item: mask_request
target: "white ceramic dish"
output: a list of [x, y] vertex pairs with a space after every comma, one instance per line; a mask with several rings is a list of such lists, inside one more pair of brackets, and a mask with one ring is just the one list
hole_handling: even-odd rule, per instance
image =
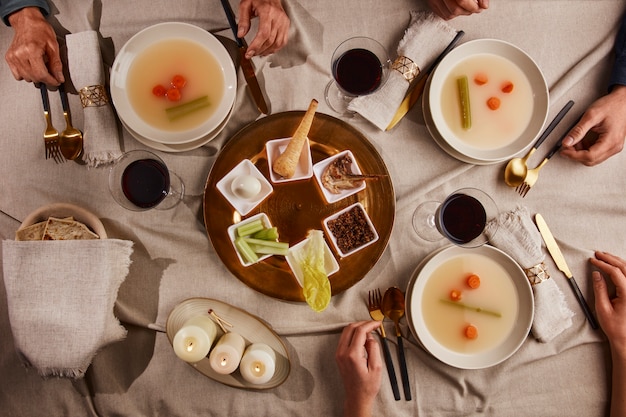
[[[406, 293], [406, 305], [407, 321], [410, 329], [424, 348], [435, 357], [448, 365], [463, 369], [480, 369], [490, 367], [502, 362], [514, 354], [520, 347], [526, 339], [530, 331], [534, 315], [534, 302], [532, 290], [524, 272], [521, 268], [509, 255], [487, 244], [478, 248], [467, 249], [456, 246], [450, 246], [439, 250], [428, 256], [415, 270], [409, 282]], [[506, 279], [511, 280], [518, 298], [518, 309], [512, 330], [501, 343], [492, 348], [473, 353], [464, 353], [458, 352], [444, 346], [432, 337], [424, 319], [426, 313], [422, 309], [422, 295], [425, 286], [435, 270], [444, 263], [454, 258], [463, 256], [485, 256], [499, 264], [506, 272]]]
[[[179, 22], [165, 22], [148, 27], [135, 34], [119, 51], [112, 66], [110, 79], [111, 97], [115, 108], [121, 120], [131, 129], [143, 138], [158, 143], [174, 145], [198, 141], [215, 131], [229, 115], [235, 101], [237, 82], [237, 77], [233, 62], [226, 48], [209, 32], [197, 26]], [[181, 38], [195, 42], [205, 47], [208, 51], [217, 61], [220, 67], [224, 82], [224, 91], [215, 111], [205, 122], [196, 127], [183, 131], [167, 131], [153, 127], [142, 119], [133, 108], [128, 97], [126, 84], [128, 72], [136, 56], [146, 48], [162, 41], [176, 38]]]
[[302, 150], [294, 176], [291, 178], [285, 178], [275, 173], [271, 168], [273, 166], [273, 162], [284, 152], [291, 138], [269, 140], [266, 144], [266, 149], [270, 174], [270, 178], [273, 183], [280, 183], [308, 179], [313, 175], [311, 150], [308, 138], [307, 138]]
[[143, 137], [128, 126], [124, 121], [120, 119], [125, 129], [136, 139], [143, 144], [154, 149], [166, 152], [186, 152], [198, 148], [207, 144], [221, 133], [230, 119], [232, 115], [234, 107], [234, 103], [233, 106], [224, 120], [215, 130], [204, 137], [195, 141], [179, 144], [165, 144], [147, 139]]
[[[307, 238], [297, 244], [291, 247], [286, 258], [287, 262], [298, 282], [303, 287], [303, 276], [302, 271], [299, 265], [295, 260], [295, 254], [303, 249], [304, 245], [306, 245], [309, 239]], [[326, 241], [324, 239], [324, 265], [326, 273], [329, 276], [339, 271], [339, 265]]]
[[43, 206], [30, 213], [23, 221], [19, 228], [19, 230], [39, 222], [45, 221], [50, 217], [63, 218], [72, 217], [77, 221], [82, 223], [88, 227], [102, 239], [107, 239], [107, 234], [103, 224], [97, 216], [88, 210], [73, 204], [65, 203], [55, 203]]
[[[427, 100], [428, 108], [424, 107], [424, 112], [429, 111], [432, 122], [442, 140], [457, 153], [471, 160], [479, 161], [483, 163], [496, 163], [508, 159], [528, 150], [541, 132], [547, 117], [549, 108], [549, 94], [546, 81], [539, 67], [524, 51], [509, 43], [494, 39], [478, 39], [462, 44], [451, 51], [439, 64], [434, 71], [431, 77]], [[529, 81], [533, 103], [533, 108], [529, 123], [521, 134], [510, 143], [499, 147], [489, 148], [481, 148], [473, 146], [458, 138], [445, 122], [441, 105], [441, 93], [444, 84], [450, 73], [460, 62], [478, 54], [491, 54], [504, 58], [520, 68]]]
[[339, 194], [334, 194], [329, 191], [323, 186], [321, 178], [326, 168], [335, 160], [346, 155], [350, 157], [352, 161], [352, 173], [361, 175], [362, 173], [354, 156], [350, 150], [346, 150], [327, 158], [315, 164], [313, 167], [314, 174], [317, 182], [327, 202], [332, 204], [351, 195], [355, 194], [366, 188], [366, 181], [362, 181], [360, 185], [351, 189], [341, 190]]
[[[262, 390], [274, 388], [282, 384], [288, 377], [291, 369], [291, 365], [287, 348], [282, 340], [263, 320], [229, 304], [217, 300], [206, 298], [192, 298], [183, 301], [170, 312], [166, 324], [166, 333], [171, 345], [177, 331], [183, 326], [186, 321], [195, 316], [205, 314], [210, 308], [221, 318], [232, 325], [232, 331], [239, 333], [244, 339], [247, 345], [254, 343], [264, 343], [274, 350], [276, 354], [275, 372], [272, 378], [265, 384], [251, 384], [244, 379], [238, 370], [228, 375], [219, 374], [212, 369], [208, 357], [197, 362], [188, 364], [204, 375], [220, 383], [233, 387], [245, 389]], [[172, 358], [182, 364], [187, 362], [178, 359], [172, 350]], [[222, 330], [218, 329], [216, 340], [223, 334]]]
[[[247, 215], [251, 211], [273, 192], [273, 187], [269, 182], [250, 160], [244, 159], [217, 183], [217, 188], [235, 209], [243, 216]], [[250, 199], [242, 198], [234, 194], [231, 187], [233, 180], [242, 175], [250, 175], [257, 179], [261, 185], [261, 190], [255, 197]]]
[[[374, 243], [379, 239], [379, 236], [374, 225], [369, 217], [366, 210], [360, 202], [357, 202], [330, 216], [324, 219], [323, 223], [326, 232], [329, 237], [334, 248], [341, 257], [346, 257], [353, 254]], [[345, 252], [340, 249], [337, 238], [331, 231], [329, 227], [329, 221], [336, 219], [341, 215], [351, 210], [356, 207], [360, 208], [364, 215], [367, 223], [374, 235], [373, 239], [362, 245]]]
[[[235, 245], [236, 233], [236, 229], [241, 226], [249, 223], [258, 219], [261, 219], [266, 228], [272, 227], [269, 217], [264, 213], [259, 213], [247, 219], [245, 219], [238, 223], [231, 225], [228, 229], [228, 233], [230, 240], [239, 260], [243, 266], [248, 266], [252, 265], [252, 263], [245, 261], [237, 249]], [[272, 256], [274, 256], [270, 254], [263, 255], [259, 255], [259, 258], [257, 262], [259, 262]]]

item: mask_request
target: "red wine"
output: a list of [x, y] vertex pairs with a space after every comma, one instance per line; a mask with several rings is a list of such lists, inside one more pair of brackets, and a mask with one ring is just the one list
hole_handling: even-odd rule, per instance
[[380, 61], [374, 53], [366, 49], [356, 48], [343, 53], [336, 61], [334, 65], [334, 73], [337, 83], [346, 91], [351, 94], [358, 95], [362, 95], [370, 93], [376, 90], [379, 86], [381, 82], [383, 69]]
[[468, 195], [459, 193], [450, 196], [442, 204], [439, 215], [439, 223], [442, 233], [455, 243], [464, 244], [470, 242], [482, 233], [486, 224], [486, 212], [480, 201], [473, 197]]
[[124, 194], [129, 201], [140, 208], [151, 208], [157, 205], [167, 196], [170, 186], [170, 181], [168, 168], [159, 161], [152, 159], [143, 159], [131, 162], [125, 169], [122, 175], [122, 189]]

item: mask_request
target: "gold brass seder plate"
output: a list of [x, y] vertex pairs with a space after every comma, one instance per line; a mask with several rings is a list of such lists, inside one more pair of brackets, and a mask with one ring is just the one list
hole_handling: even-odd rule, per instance
[[[389, 241], [395, 217], [395, 196], [392, 182], [385, 164], [377, 151], [363, 134], [343, 121], [328, 115], [317, 113], [308, 136], [310, 142], [313, 164], [344, 150], [351, 150], [361, 171], [365, 174], [383, 174], [380, 179], [368, 181], [364, 190], [331, 204], [327, 204], [314, 176], [305, 180], [272, 184], [274, 192], [243, 218], [262, 212], [267, 214], [272, 224], [277, 227], [281, 241], [287, 241], [292, 247], [305, 238], [310, 229], [324, 230], [323, 219], [356, 202], [361, 202], [380, 236], [378, 241], [342, 259], [332, 248], [341, 269], [329, 277], [333, 295], [348, 289], [362, 279], [381, 257]], [[288, 301], [304, 301], [302, 290], [283, 256], [273, 256], [245, 268], [239, 260], [227, 232], [229, 226], [243, 219], [215, 186], [228, 172], [244, 159], [250, 159], [269, 181], [270, 175], [265, 148], [266, 141], [291, 137], [304, 115], [304, 111], [291, 111], [271, 115], [252, 123], [241, 130], [227, 142], [218, 155], [208, 177], [204, 193], [204, 220], [208, 235], [218, 255], [231, 273], [250, 287], [266, 295]], [[329, 238], [324, 231], [325, 238], [331, 247]]]

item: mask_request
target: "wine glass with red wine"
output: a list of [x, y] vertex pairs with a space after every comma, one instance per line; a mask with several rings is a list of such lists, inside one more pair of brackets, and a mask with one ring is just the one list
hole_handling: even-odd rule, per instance
[[353, 37], [341, 43], [334, 52], [331, 61], [331, 69], [333, 78], [328, 84], [325, 91], [325, 98], [328, 105], [336, 112], [341, 114], [346, 113], [348, 104], [356, 97], [373, 93], [384, 84], [388, 76], [390, 59], [386, 50], [380, 43], [373, 39], [366, 37]]
[[184, 194], [184, 185], [182, 181], [176, 174], [169, 170], [163, 161], [154, 153], [143, 150], [135, 150], [124, 153], [111, 167], [109, 175], [109, 189], [114, 199], [124, 208], [135, 211], [142, 211], [154, 208], [163, 210], [172, 208], [180, 202]]
[[484, 232], [486, 224], [497, 217], [498, 209], [492, 198], [481, 190], [473, 188], [464, 188], [451, 193], [443, 202], [435, 201], [427, 201], [419, 205], [413, 215], [412, 222], [414, 230], [422, 239], [433, 242], [446, 238], [455, 245], [466, 247], [477, 247], [486, 243], [488, 239]]

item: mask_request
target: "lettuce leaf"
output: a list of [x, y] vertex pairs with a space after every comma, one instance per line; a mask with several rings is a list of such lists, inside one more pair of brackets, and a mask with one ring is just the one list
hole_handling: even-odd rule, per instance
[[303, 294], [308, 305], [316, 312], [320, 312], [326, 309], [330, 302], [331, 296], [331, 289], [330, 282], [326, 273], [324, 257], [325, 259], [323, 231], [318, 230], [310, 230], [307, 236], [308, 241], [297, 255], [296, 259], [300, 265], [303, 273]]

